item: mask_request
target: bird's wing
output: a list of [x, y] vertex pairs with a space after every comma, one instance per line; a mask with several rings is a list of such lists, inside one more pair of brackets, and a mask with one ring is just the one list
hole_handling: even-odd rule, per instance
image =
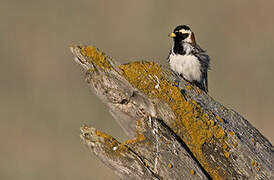
[[208, 91], [208, 77], [207, 73], [210, 67], [210, 58], [207, 53], [206, 51], [201, 48], [200, 47], [199, 45], [195, 45], [193, 49], [193, 53], [199, 60], [201, 64], [201, 69], [203, 78], [201, 83], [202, 83], [206, 92]]
[[210, 58], [205, 50], [204, 50], [197, 45], [195, 45], [193, 49], [193, 54], [198, 58], [201, 63], [202, 67], [202, 69], [207, 71], [210, 67]]

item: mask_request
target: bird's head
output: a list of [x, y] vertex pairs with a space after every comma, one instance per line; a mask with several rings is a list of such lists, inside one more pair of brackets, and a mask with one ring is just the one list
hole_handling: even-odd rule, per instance
[[185, 42], [189, 43], [196, 44], [195, 39], [194, 33], [193, 33], [189, 27], [190, 26], [184, 25], [180, 25], [176, 27], [173, 32], [169, 34], [169, 37], [173, 38], [173, 40], [179, 42], [183, 43]]

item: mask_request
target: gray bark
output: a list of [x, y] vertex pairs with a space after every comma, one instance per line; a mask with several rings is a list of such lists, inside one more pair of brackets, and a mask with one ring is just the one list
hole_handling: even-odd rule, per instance
[[122, 179], [273, 179], [274, 149], [270, 142], [254, 127], [245, 119], [241, 115], [217, 102], [207, 94], [178, 76], [169, 69], [152, 62], [134, 62], [120, 65], [99, 50], [91, 46], [72, 46], [71, 50], [77, 62], [86, 70], [86, 80], [91, 88], [103, 102], [107, 104], [113, 117], [131, 139], [122, 143], [110, 136], [92, 127], [86, 125], [82, 127], [80, 136], [89, 149], [93, 153]]

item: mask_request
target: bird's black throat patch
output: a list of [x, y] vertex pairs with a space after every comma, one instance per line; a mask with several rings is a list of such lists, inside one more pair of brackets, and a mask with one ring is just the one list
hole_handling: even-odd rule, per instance
[[175, 39], [174, 40], [173, 52], [176, 54], [185, 55], [186, 53], [186, 52], [182, 44], [181, 40]]

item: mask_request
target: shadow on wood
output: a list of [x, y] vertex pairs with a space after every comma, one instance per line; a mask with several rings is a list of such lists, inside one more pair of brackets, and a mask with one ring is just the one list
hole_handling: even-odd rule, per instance
[[270, 142], [255, 128], [239, 114], [223, 106], [198, 88], [185, 81], [170, 70], [154, 62], [133, 62], [126, 64], [119, 64], [94, 47], [90, 46], [72, 46], [71, 50], [77, 62], [86, 70], [86, 81], [102, 101], [107, 104], [113, 117], [131, 139], [122, 143], [110, 136], [92, 127], [86, 125], [81, 128], [81, 137], [90, 150], [108, 166], [122, 179], [273, 179], [274, 149]]

